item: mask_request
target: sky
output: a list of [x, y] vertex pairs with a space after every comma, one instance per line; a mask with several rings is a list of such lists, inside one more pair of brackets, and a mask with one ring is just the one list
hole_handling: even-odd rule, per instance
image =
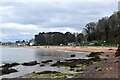
[[92, 22], [96, 22], [103, 17], [109, 16], [111, 15], [118, 10], [118, 1], [120, 0], [83, 0], [85, 1], [81, 0], [63, 0], [59, 1], [53, 0], [43, 0], [45, 1], [39, 0], [25, 0], [16, 0], [18, 1], [12, 0], [13, 1], [7, 0], [0, 0], [0, 41], [5, 42], [9, 42], [7, 41], [13, 42], [17, 40], [29, 40], [35, 37], [34, 36], [34, 35], [39, 33], [40, 32], [55, 32], [55, 31], [64, 33], [68, 31], [73, 33], [74, 32], [81, 32], [87, 23]]

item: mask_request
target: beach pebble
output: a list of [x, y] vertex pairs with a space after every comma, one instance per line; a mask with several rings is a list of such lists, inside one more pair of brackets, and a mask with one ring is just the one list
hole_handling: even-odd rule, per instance
[[96, 69], [96, 71], [102, 71], [102, 69]]
[[14, 73], [15, 72], [19, 72], [15, 69], [4, 68], [3, 70], [2, 68], [2, 75], [7, 74]]
[[106, 55], [106, 57], [109, 57], [109, 55]]

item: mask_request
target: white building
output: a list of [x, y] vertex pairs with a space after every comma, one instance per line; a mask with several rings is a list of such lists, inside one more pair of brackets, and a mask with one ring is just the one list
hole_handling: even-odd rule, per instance
[[120, 11], [120, 0], [118, 3], [118, 11]]
[[31, 46], [35, 45], [35, 40], [33, 39], [32, 38], [29, 42], [29, 46]]
[[32, 46], [36, 43], [34, 42], [30, 42], [29, 45]]

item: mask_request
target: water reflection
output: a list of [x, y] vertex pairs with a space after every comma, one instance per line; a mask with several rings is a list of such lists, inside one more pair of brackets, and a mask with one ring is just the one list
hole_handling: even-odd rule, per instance
[[75, 54], [77, 56], [73, 58], [86, 58], [86, 55], [90, 53], [83, 52], [79, 52], [75, 51], [77, 52], [71, 51], [57, 50], [44, 50], [40, 49], [42, 50], [35, 50], [35, 56], [36, 60], [40, 62], [44, 60], [50, 60], [59, 61], [60, 60], [61, 61], [65, 59], [69, 59], [68, 58], [70, 59], [71, 58], [71, 54]]
[[59, 60], [63, 60], [65, 58], [69, 58], [70, 56], [71, 55], [63, 51], [49, 50], [36, 50], [35, 53], [35, 58], [39, 61], [41, 62], [43, 60], [54, 60], [58, 61]]

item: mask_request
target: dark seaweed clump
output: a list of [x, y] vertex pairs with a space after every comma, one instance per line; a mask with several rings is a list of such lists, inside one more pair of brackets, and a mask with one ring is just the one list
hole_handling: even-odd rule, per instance
[[45, 60], [47, 61], [43, 61], [40, 63], [45, 63], [54, 62], [51, 60]]
[[0, 72], [2, 72], [2, 74], [0, 75], [8, 74], [16, 72], [19, 72], [15, 69], [7, 68], [3, 68]]
[[64, 62], [58, 61], [50, 66], [54, 66], [52, 67], [57, 66], [59, 67], [62, 66], [67, 66], [71, 68], [79, 67], [76, 65], [82, 64], [87, 66], [92, 64], [94, 62], [101, 61], [101, 59], [98, 55], [102, 54], [100, 53], [102, 52], [93, 52], [89, 54], [88, 57], [93, 57], [89, 59], [76, 59], [64, 60]]
[[18, 63], [13, 63], [9, 64], [11, 63], [7, 63], [3, 65], [0, 67], [5, 68], [13, 67], [21, 64]]
[[31, 66], [39, 64], [37, 61], [33, 61], [29, 62], [26, 62], [21, 65], [27, 66]]
[[59, 73], [61, 72], [53, 71], [44, 71], [42, 72], [35, 73], [40, 75], [41, 74], [54, 74]]
[[92, 52], [88, 55], [86, 56], [89, 57], [95, 57], [99, 55], [101, 55], [102, 52]]

